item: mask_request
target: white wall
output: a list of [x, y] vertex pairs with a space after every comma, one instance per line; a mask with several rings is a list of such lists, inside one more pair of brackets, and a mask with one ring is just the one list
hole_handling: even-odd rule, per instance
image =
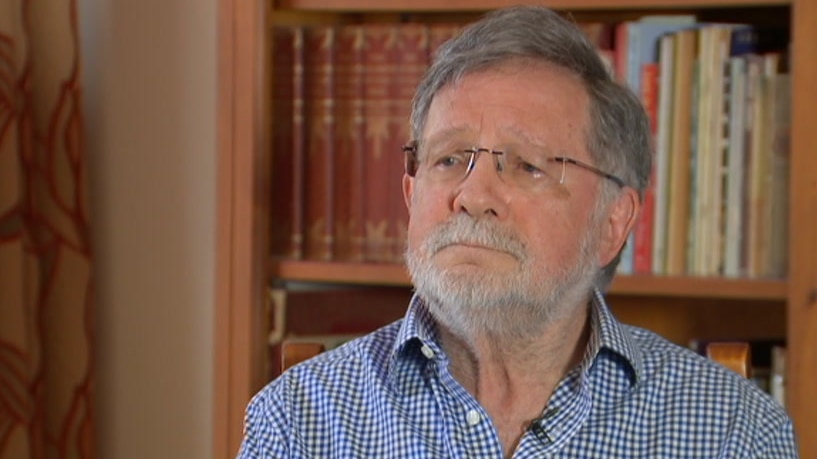
[[80, 0], [87, 142], [90, 157], [91, 195], [96, 264], [97, 399], [98, 457], [115, 459], [212, 458], [212, 410], [215, 210], [216, 200], [216, 0]]

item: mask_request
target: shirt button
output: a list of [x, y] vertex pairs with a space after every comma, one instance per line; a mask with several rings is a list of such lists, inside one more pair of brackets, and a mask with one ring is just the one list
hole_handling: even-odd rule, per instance
[[434, 352], [429, 346], [424, 344], [421, 348], [421, 352], [429, 359], [433, 359], [435, 357], [435, 353]]
[[469, 426], [474, 426], [478, 424], [481, 420], [481, 417], [478, 411], [474, 410], [469, 410], [466, 414], [466, 421]]

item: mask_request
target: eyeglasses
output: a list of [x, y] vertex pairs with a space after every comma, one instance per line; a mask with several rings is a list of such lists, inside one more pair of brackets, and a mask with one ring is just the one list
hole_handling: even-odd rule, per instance
[[617, 176], [610, 174], [582, 161], [562, 156], [552, 156], [548, 157], [497, 150], [476, 146], [464, 149], [446, 150], [429, 150], [421, 161], [418, 157], [418, 149], [415, 141], [404, 146], [406, 173], [412, 177], [420, 175], [435, 183], [452, 184], [464, 181], [474, 169], [480, 153], [490, 154], [495, 160], [496, 171], [504, 182], [526, 191], [537, 191], [564, 184], [566, 175], [566, 165], [571, 164], [585, 169], [613, 182], [621, 188], [625, 187], [625, 182]]

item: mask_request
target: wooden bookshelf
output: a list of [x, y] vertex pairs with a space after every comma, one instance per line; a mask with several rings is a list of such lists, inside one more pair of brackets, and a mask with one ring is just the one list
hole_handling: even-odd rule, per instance
[[[268, 90], [265, 75], [265, 25], [279, 17], [285, 22], [328, 12], [321, 19], [353, 15], [358, 19], [366, 13], [424, 13], [435, 14], [474, 12], [519, 3], [511, 0], [390, 1], [358, 0], [281, 0], [273, 1], [219, 0], [219, 186], [215, 336], [217, 345], [214, 378], [214, 457], [234, 457], [241, 440], [243, 411], [251, 395], [265, 382], [263, 371], [268, 288], [271, 282], [312, 282], [364, 286], [409, 286], [404, 268], [394, 265], [270, 260], [268, 249], [268, 191], [271, 187], [267, 141], [268, 112], [264, 103]], [[712, 12], [723, 17], [763, 16], [752, 10], [783, 12], [791, 28], [791, 66], [793, 75], [791, 168], [788, 278], [784, 280], [753, 280], [710, 278], [638, 276], [617, 277], [610, 291], [626, 317], [645, 317], [659, 324], [675, 320], [678, 310], [686, 314], [687, 326], [712, 334], [720, 329], [754, 336], [784, 328], [789, 347], [787, 382], [788, 407], [798, 434], [801, 458], [817, 457], [817, 436], [807, 435], [817, 428], [817, 283], [817, 153], [817, 115], [813, 110], [817, 99], [817, 0], [552, 0], [547, 5], [588, 15], [612, 13], [621, 17], [637, 11], [675, 11]], [[741, 317], [736, 323], [722, 324], [725, 314]]]
[[[520, 2], [512, 0], [481, 0], [465, 1], [461, 0], [441, 2], [436, 0], [396, 1], [360, 0], [279, 0], [275, 2], [278, 9], [285, 10], [312, 11], [406, 11], [419, 12], [478, 11], [519, 4]], [[656, 10], [702, 8], [789, 5], [793, 2], [789, 0], [676, 0], [670, 1], [641, 0], [550, 0], [544, 4], [552, 8], [574, 11], [579, 10], [600, 10], [643, 9]]]
[[[678, 277], [643, 275], [617, 276], [609, 289], [610, 294], [620, 296], [675, 297], [742, 300], [760, 300], [785, 301], [787, 293], [787, 283], [781, 280], [755, 280], [701, 277]], [[410, 286], [408, 274], [403, 266], [394, 264], [280, 260], [271, 262], [270, 271], [270, 281], [288, 281], [356, 285]]]

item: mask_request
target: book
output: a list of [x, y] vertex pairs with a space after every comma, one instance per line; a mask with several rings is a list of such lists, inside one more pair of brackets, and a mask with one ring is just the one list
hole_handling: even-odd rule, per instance
[[659, 275], [666, 274], [666, 252], [668, 215], [669, 201], [670, 147], [672, 139], [673, 93], [674, 78], [675, 40], [675, 34], [666, 34], [659, 39], [658, 99], [657, 103], [654, 164], [654, 196], [652, 256], [652, 273]]
[[725, 123], [723, 114], [724, 98], [724, 77], [723, 68], [728, 58], [731, 30], [731, 26], [713, 25], [706, 25], [698, 29], [698, 40], [699, 44], [697, 86], [699, 88], [696, 115], [697, 125], [693, 176], [695, 181], [693, 201], [691, 210], [690, 273], [701, 276], [712, 276], [722, 274], [722, 259], [724, 156], [725, 143], [723, 134]]
[[390, 216], [390, 262], [402, 263], [408, 225], [408, 213], [403, 194], [402, 180], [404, 173], [404, 158], [401, 147], [411, 140], [409, 121], [413, 96], [429, 64], [429, 29], [425, 24], [405, 23], [398, 28], [396, 46], [394, 76], [391, 80], [391, 125], [387, 156], [389, 165], [388, 175], [389, 183], [388, 193]]
[[747, 116], [746, 159], [745, 194], [744, 198], [745, 226], [744, 254], [745, 260], [745, 272], [747, 277], [759, 277], [762, 272], [762, 265], [760, 253], [763, 202], [764, 198], [763, 179], [765, 172], [765, 162], [763, 157], [764, 113], [764, 106], [766, 87], [764, 79], [763, 57], [758, 55], [748, 55], [747, 60], [747, 93], [746, 108]]
[[320, 25], [307, 28], [305, 35], [305, 121], [307, 125], [307, 154], [305, 160], [306, 181], [305, 194], [305, 258], [329, 261], [333, 255], [334, 229], [334, 206], [333, 202], [335, 159], [336, 151], [334, 109], [335, 70], [334, 61], [336, 53], [336, 27]]
[[727, 277], [739, 277], [743, 275], [743, 261], [744, 215], [743, 196], [745, 192], [745, 175], [746, 153], [745, 149], [746, 125], [746, 61], [745, 56], [739, 55], [730, 58], [726, 68], [728, 85], [726, 112], [729, 121], [728, 136], [728, 149], [726, 195], [725, 200], [726, 204], [724, 236], [724, 266], [723, 275]]
[[770, 101], [768, 111], [771, 119], [767, 127], [769, 131], [767, 139], [770, 159], [767, 183], [767, 191], [769, 199], [768, 226], [768, 246], [764, 277], [784, 279], [788, 273], [788, 253], [789, 203], [791, 139], [791, 76], [787, 73], [772, 73], [768, 76], [770, 89]]
[[292, 245], [295, 228], [293, 223], [296, 211], [293, 178], [295, 138], [300, 129], [296, 132], [294, 125], [294, 108], [296, 79], [295, 60], [296, 50], [295, 46], [296, 28], [285, 26], [276, 26], [271, 30], [271, 77], [272, 81], [271, 108], [272, 114], [271, 137], [271, 164], [272, 174], [270, 210], [271, 214], [270, 237], [270, 252], [273, 257], [296, 258], [299, 252]]
[[[653, 250], [653, 232], [655, 213], [657, 180], [656, 179], [656, 164], [654, 160], [649, 183], [645, 191], [641, 209], [641, 213], [634, 230], [634, 260], [633, 273], [638, 274], [648, 274], [652, 272]], [[655, 138], [658, 120], [658, 92], [659, 64], [651, 62], [643, 65], [641, 80], [641, 99], [649, 119], [651, 135]], [[653, 157], [655, 157], [655, 142], [653, 142]]]
[[686, 274], [686, 249], [687, 245], [690, 199], [692, 112], [692, 92], [694, 80], [694, 64], [697, 47], [697, 32], [692, 29], [675, 32], [674, 63], [674, 77], [672, 95], [672, 134], [669, 148], [670, 154], [669, 194], [668, 198], [667, 233], [665, 274], [677, 276]]
[[338, 31], [336, 69], [336, 87], [335, 94], [337, 157], [335, 163], [335, 194], [334, 198], [335, 220], [335, 249], [334, 258], [338, 260], [363, 261], [363, 233], [365, 166], [364, 82], [363, 69], [365, 31], [364, 26], [356, 25], [342, 26]]
[[365, 169], [366, 180], [364, 218], [364, 259], [373, 262], [392, 262], [392, 242], [390, 238], [394, 231], [390, 227], [391, 217], [389, 193], [393, 182], [389, 179], [392, 166], [391, 157], [398, 155], [391, 146], [392, 138], [392, 83], [396, 76], [396, 55], [399, 24], [370, 24], [365, 28], [364, 69]]
[[[787, 217], [787, 198], [773, 198], [773, 146], [775, 136], [784, 136], [789, 127], [778, 129], [779, 133], [772, 133], [776, 125], [788, 125], [788, 96], [781, 102], [786, 104], [778, 113], [776, 100], [778, 71], [781, 56], [776, 53], [767, 53], [749, 61], [749, 78], [752, 101], [752, 111], [750, 143], [750, 155], [748, 189], [747, 275], [751, 277], [776, 277], [771, 268], [772, 240], [772, 226], [777, 223], [786, 226], [786, 222], [772, 222], [773, 218]], [[782, 238], [779, 245], [785, 247], [786, 228], [777, 230]], [[788, 189], [786, 174], [780, 177], [784, 188]], [[787, 153], [781, 152], [779, 159], [786, 163]], [[780, 191], [777, 195], [789, 195]], [[783, 76], [784, 85], [789, 85]]]

